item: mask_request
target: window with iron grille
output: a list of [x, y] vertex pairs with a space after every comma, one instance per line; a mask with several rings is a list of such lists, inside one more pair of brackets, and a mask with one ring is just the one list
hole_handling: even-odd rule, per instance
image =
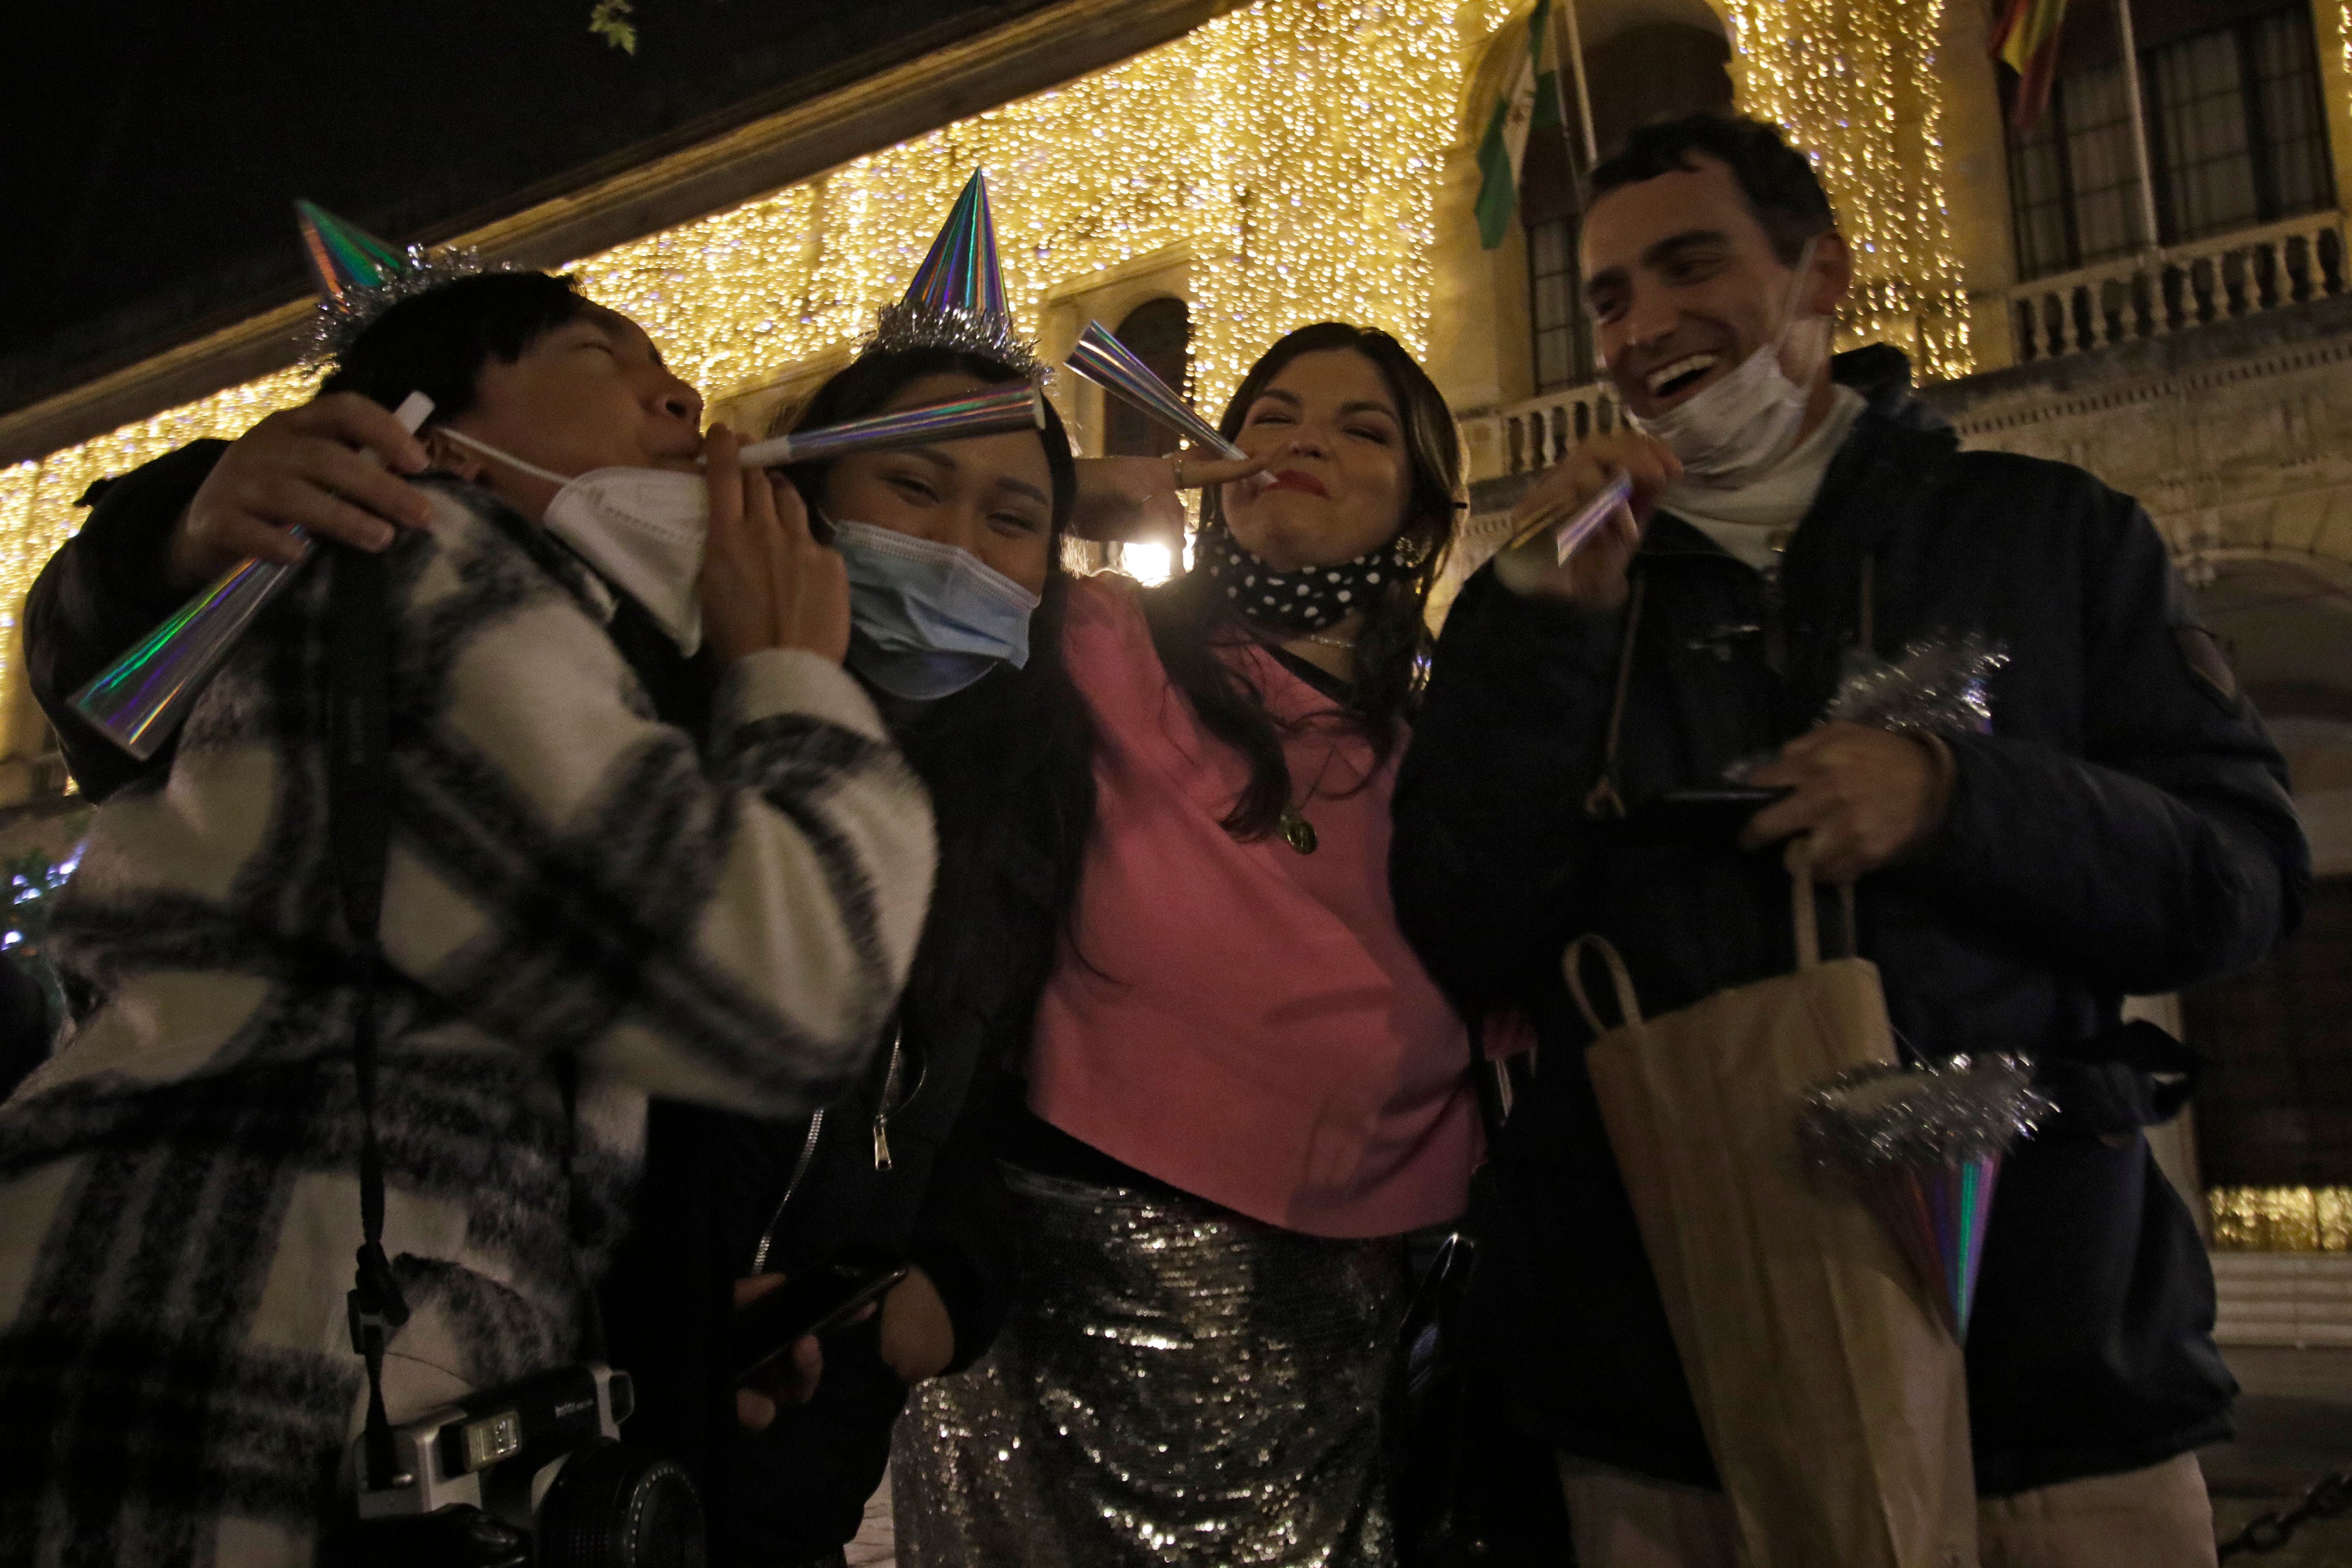
[[[2225, 6], [2243, 13], [2223, 23], [2144, 39], [2137, 60], [2160, 243], [2179, 243], [2326, 208], [2335, 201], [2310, 11], [2307, 5]], [[2031, 277], [2069, 271], [2146, 245], [2123, 69], [2110, 44], [2105, 59], [2078, 58], [2053, 86], [2048, 109], [2032, 129], [2009, 132], [2013, 218], [2021, 275]], [[2134, 22], [2146, 25], [2182, 7], [2144, 2], [2134, 10]], [[2109, 18], [2085, 5], [2068, 23], [2090, 28]]]

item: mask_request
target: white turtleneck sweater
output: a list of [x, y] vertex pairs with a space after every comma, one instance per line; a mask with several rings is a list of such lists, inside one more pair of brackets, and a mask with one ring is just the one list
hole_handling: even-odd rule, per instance
[[1831, 462], [1866, 404], [1856, 391], [1842, 385], [1833, 388], [1831, 404], [1821, 423], [1772, 467], [1743, 485], [1730, 489], [1684, 484], [1669, 486], [1659, 497], [1658, 506], [1702, 530], [1723, 549], [1759, 572], [1773, 570], [1780, 552], [1813, 504]]

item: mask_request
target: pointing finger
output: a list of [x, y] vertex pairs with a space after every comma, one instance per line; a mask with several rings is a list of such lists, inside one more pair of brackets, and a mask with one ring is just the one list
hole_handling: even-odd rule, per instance
[[1199, 489], [1232, 482], [1263, 472], [1270, 458], [1261, 456], [1233, 459], [1202, 457], [1191, 450], [1181, 456], [1181, 488]]

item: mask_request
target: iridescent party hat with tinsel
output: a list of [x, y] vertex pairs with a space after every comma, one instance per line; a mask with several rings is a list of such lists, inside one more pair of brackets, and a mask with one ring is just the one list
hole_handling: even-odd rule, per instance
[[941, 348], [983, 355], [1033, 377], [1045, 373], [1031, 344], [1017, 337], [1004, 292], [984, 173], [976, 170], [962, 190], [902, 300], [881, 310], [877, 328], [866, 348], [886, 351], [922, 348]]
[[1802, 1098], [1798, 1125], [1799, 1140], [1819, 1167], [1841, 1170], [1853, 1180], [1910, 1265], [1934, 1310], [1957, 1341], [1966, 1343], [1998, 1176], [2008, 1150], [2053, 1113], [2053, 1104], [2032, 1086], [2032, 1062], [2021, 1055], [1984, 1054], [1921, 1064], [1874, 1063], [1853, 1068], [1811, 1088]]
[[320, 364], [337, 358], [373, 319], [396, 302], [485, 269], [473, 251], [446, 248], [430, 252], [414, 245], [403, 251], [308, 201], [296, 201], [297, 225], [320, 295], [310, 331], [306, 360]]

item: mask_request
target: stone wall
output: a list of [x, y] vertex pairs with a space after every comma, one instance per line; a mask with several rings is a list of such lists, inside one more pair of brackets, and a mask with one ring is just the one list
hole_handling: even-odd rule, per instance
[[2182, 558], [2212, 550], [2291, 552], [2352, 564], [2352, 296], [2286, 307], [2259, 316], [1927, 387], [1922, 397], [1954, 423], [1967, 444], [2053, 458], [2078, 465], [2142, 501]]

